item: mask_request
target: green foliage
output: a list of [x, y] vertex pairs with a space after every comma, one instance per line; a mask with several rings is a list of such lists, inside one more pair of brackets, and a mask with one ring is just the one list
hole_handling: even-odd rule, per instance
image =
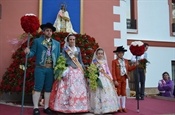
[[100, 87], [103, 88], [101, 80], [98, 78], [99, 74], [98, 68], [97, 68], [95, 64], [89, 64], [91, 65], [87, 68], [86, 75], [86, 76], [89, 80], [90, 89], [92, 90], [96, 90], [98, 88], [96, 87]]
[[64, 70], [66, 70], [66, 59], [61, 55], [58, 59], [56, 65], [54, 69], [55, 79], [60, 80], [62, 76]]

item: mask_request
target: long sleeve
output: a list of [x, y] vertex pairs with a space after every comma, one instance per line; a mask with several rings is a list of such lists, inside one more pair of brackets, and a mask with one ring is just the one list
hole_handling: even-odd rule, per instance
[[165, 84], [161, 83], [160, 84], [161, 80], [160, 80], [158, 86], [158, 90], [161, 91], [172, 91], [173, 89], [173, 85], [174, 85], [173, 81], [169, 80], [168, 82], [167, 80]]
[[36, 54], [37, 47], [37, 43], [36, 38], [33, 42], [32, 46], [31, 46], [29, 55], [27, 56], [32, 57]]
[[147, 59], [148, 61], [148, 56], [146, 51], [144, 54], [144, 59]]
[[65, 51], [63, 47], [61, 54], [63, 54], [61, 55], [65, 57]]
[[166, 91], [172, 91], [173, 87], [173, 83], [170, 79], [168, 82], [166, 82], [165, 86], [164, 84], [162, 88]]
[[111, 79], [113, 79], [111, 73], [109, 69], [108, 64], [105, 64], [106, 73], [110, 76]]
[[[137, 56], [137, 60], [147, 59], [147, 53], [146, 52], [140, 56]], [[131, 62], [136, 62], [136, 56], [134, 54], [131, 59]]]
[[132, 62], [136, 62], [136, 56], [132, 56], [131, 61]]
[[129, 66], [128, 67], [127, 69], [129, 72], [135, 69], [136, 69], [136, 65], [130, 65], [128, 61], [129, 60], [125, 60], [125, 64]]
[[112, 62], [112, 76], [114, 81], [118, 80], [117, 79], [116, 72], [116, 63], [114, 59]]
[[58, 57], [59, 59], [60, 53], [60, 43], [52, 38], [52, 43], [53, 41], [52, 46], [52, 54], [53, 64], [55, 67]]
[[[162, 83], [158, 83], [158, 90], [161, 91], [165, 91], [163, 87], [163, 84]], [[162, 80], [158, 81], [161, 82], [161, 81]]]

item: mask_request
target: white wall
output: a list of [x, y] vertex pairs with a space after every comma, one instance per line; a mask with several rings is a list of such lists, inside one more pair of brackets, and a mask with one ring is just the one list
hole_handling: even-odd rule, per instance
[[[166, 71], [171, 75], [172, 71], [171, 64], [171, 60], [175, 59], [175, 49], [173, 48], [168, 48], [160, 47], [158, 48], [154, 47], [150, 47], [148, 52], [149, 56], [149, 59], [150, 63], [147, 67], [147, 71], [146, 76], [147, 76], [146, 81], [146, 87], [153, 87], [157, 86], [157, 82], [162, 78], [162, 73]], [[171, 76], [170, 76], [171, 78], [173, 77]]]
[[142, 39], [146, 40], [161, 41], [170, 41], [175, 42], [175, 37], [170, 37], [170, 33], [169, 16], [169, 11], [168, 0], [138, 0], [137, 5], [138, 3], [138, 34], [128, 34], [128, 39]]
[[[136, 34], [127, 34], [126, 29], [126, 10], [127, 5], [125, 0], [120, 0], [120, 7], [114, 7], [113, 9], [113, 13], [116, 14], [120, 14], [120, 18], [121, 22], [117, 24], [114, 24], [114, 28], [120, 29], [121, 33], [121, 38], [114, 38], [114, 46], [117, 46], [122, 45], [128, 50], [125, 54], [124, 57], [128, 59], [131, 59], [132, 55], [129, 50], [129, 46], [127, 46], [127, 39], [142, 40], [147, 40], [157, 42], [155, 41], [170, 42], [175, 42], [175, 37], [171, 37], [170, 34], [169, 15], [169, 11], [168, 0], [139, 0], [137, 1], [138, 11], [138, 33]], [[175, 46], [174, 48], [168, 47], [156, 47], [150, 46], [148, 50], [148, 58], [150, 62], [147, 67], [146, 78], [146, 87], [157, 87], [157, 83], [162, 77], [162, 73], [165, 71], [169, 72], [171, 76], [172, 71], [171, 64], [171, 60], [175, 60]], [[114, 58], [116, 57], [115, 55]]]
[[117, 14], [120, 15], [120, 22], [114, 22], [113, 27], [114, 25], [114, 30], [119, 30], [120, 32], [120, 36], [121, 34], [120, 38], [114, 38], [114, 45], [115, 47], [123, 45], [125, 48], [127, 45], [127, 36], [126, 32], [127, 34], [126, 21], [126, 10], [127, 12], [126, 7], [126, 1], [122, 0], [120, 2], [120, 6], [114, 6], [113, 9], [113, 14]]
[[[168, 0], [138, 0], [138, 34], [129, 34], [127, 35], [127, 39], [143, 40], [156, 41], [162, 41], [175, 42], [175, 37], [171, 37], [170, 35], [169, 15], [169, 11]], [[175, 48], [173, 48], [167, 47], [169, 48], [163, 47], [152, 47], [150, 46], [148, 50], [149, 61], [152, 62], [147, 66], [146, 81], [146, 87], [157, 87], [157, 83], [159, 79], [161, 79], [162, 76], [161, 76], [164, 71], [166, 71], [170, 73], [171, 76], [172, 71], [171, 64], [171, 60], [175, 60]], [[127, 52], [127, 57], [128, 59], [131, 57], [131, 53], [129, 52]], [[129, 50], [129, 45], [128, 48]]]

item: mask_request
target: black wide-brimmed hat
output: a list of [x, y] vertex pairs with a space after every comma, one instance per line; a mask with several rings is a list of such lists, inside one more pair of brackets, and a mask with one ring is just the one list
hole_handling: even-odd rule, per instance
[[39, 27], [43, 30], [46, 28], [48, 28], [52, 29], [53, 32], [57, 30], [56, 29], [52, 24], [48, 22], [49, 23], [43, 24]]
[[114, 52], [113, 50], [113, 53], [120, 52], [126, 52], [127, 50], [123, 48], [125, 47], [121, 46], [118, 46]]

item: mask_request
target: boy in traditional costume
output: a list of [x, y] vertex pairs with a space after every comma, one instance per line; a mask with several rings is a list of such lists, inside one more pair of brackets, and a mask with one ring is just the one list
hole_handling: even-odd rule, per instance
[[136, 65], [132, 65], [132, 67], [129, 63], [128, 60], [123, 58], [124, 54], [127, 50], [126, 49], [125, 50], [123, 46], [119, 46], [115, 51], [112, 52], [115, 53], [117, 55], [117, 59], [113, 60], [112, 63], [112, 74], [114, 83], [117, 88], [118, 100], [119, 104], [121, 99], [121, 102], [120, 107], [118, 111], [121, 112], [127, 112], [126, 107], [126, 80], [128, 77], [129, 71], [134, 70], [136, 67]]

